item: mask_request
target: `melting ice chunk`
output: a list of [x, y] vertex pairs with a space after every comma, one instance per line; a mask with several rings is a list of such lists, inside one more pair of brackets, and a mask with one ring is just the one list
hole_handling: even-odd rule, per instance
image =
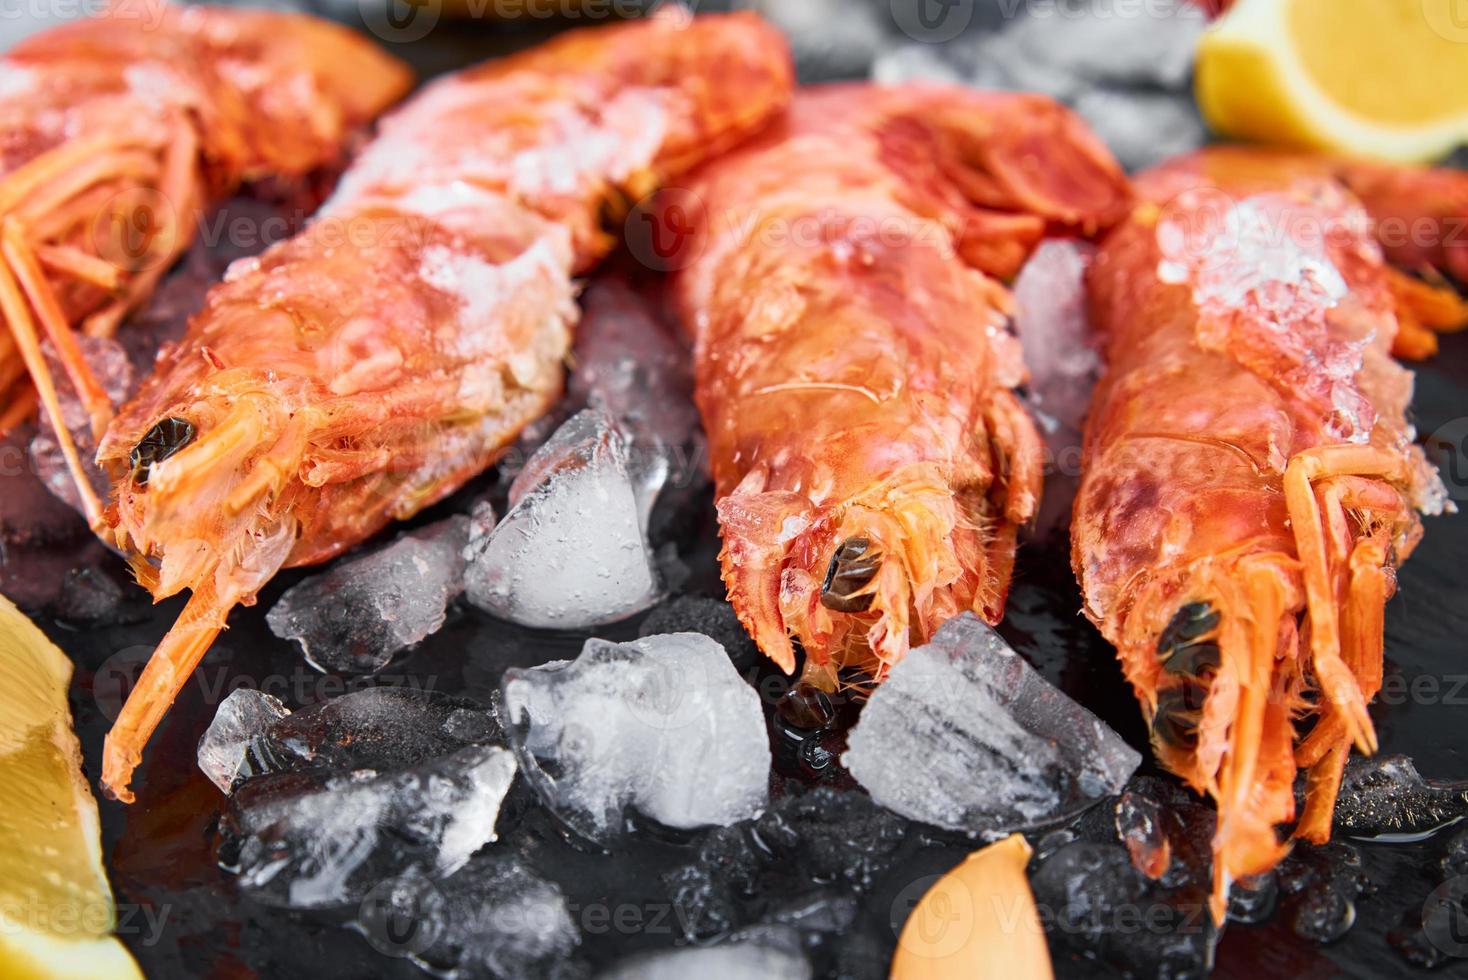
[[1084, 278], [1094, 247], [1059, 238], [1043, 241], [1023, 267], [1015, 281], [1015, 326], [1029, 371], [1029, 399], [1041, 422], [1050, 456], [1046, 489], [1032, 534], [1041, 538], [1068, 520], [1080, 471], [1083, 423], [1100, 370], [1100, 357], [1091, 345]]
[[291, 714], [277, 698], [256, 690], [240, 688], [230, 693], [220, 705], [213, 720], [199, 742], [197, 756], [199, 768], [222, 792], [229, 793], [249, 772], [247, 760], [253, 740], [265, 734], [273, 723]]
[[470, 518], [456, 516], [401, 536], [390, 544], [364, 555], [336, 563], [324, 572], [304, 580], [285, 592], [266, 617], [274, 635], [299, 642], [308, 662], [319, 669], [352, 673], [372, 673], [385, 667], [396, 653], [424, 639], [442, 626], [448, 603], [462, 592], [465, 564], [462, 553], [469, 537]]
[[1036, 406], [1057, 426], [1079, 434], [1100, 367], [1099, 355], [1091, 346], [1089, 324], [1086, 311], [1085, 272], [1095, 248], [1065, 239], [1050, 239], [1041, 243], [1021, 270], [1014, 284], [1015, 325], [1030, 373], [1029, 387]]
[[1051, 686], [982, 621], [968, 612], [943, 625], [928, 644], [910, 651], [872, 695], [851, 735], [843, 760], [854, 778], [881, 804], [905, 816], [945, 828], [988, 836], [1042, 826], [1082, 810], [1101, 797], [1118, 791], [1140, 763], [1140, 755], [1099, 719]]
[[467, 746], [502, 742], [502, 732], [493, 713], [472, 700], [407, 688], [370, 687], [308, 707], [293, 714], [274, 697], [248, 688], [234, 691], [224, 700], [199, 745], [199, 767], [227, 794], [244, 779], [280, 771], [380, 769], [402, 768], [443, 756]]
[[513, 855], [484, 851], [446, 880], [435, 882], [416, 872], [382, 882], [361, 905], [354, 927], [376, 948], [389, 955], [408, 956], [436, 976], [490, 977], [499, 980], [584, 977], [583, 969], [571, 958], [580, 941], [579, 933], [560, 888], [538, 877]]
[[527, 778], [545, 803], [576, 831], [593, 840], [605, 840], [621, 831], [628, 806], [668, 826], [683, 828], [732, 823], [759, 815], [765, 806], [771, 759], [759, 697], [738, 675], [719, 643], [699, 634], [677, 632], [621, 644], [589, 639], [576, 661], [557, 661], [534, 668], [507, 670], [501, 685], [507, 730]]
[[582, 629], [623, 619], [652, 605], [659, 593], [654, 557], [647, 543], [645, 520], [651, 503], [639, 489], [639, 476], [632, 471], [626, 435], [621, 426], [602, 410], [588, 409], [569, 419], [529, 461], [511, 489], [509, 514], [485, 537], [470, 540], [465, 586], [468, 599], [481, 609], [524, 626], [561, 629]]
[[200, 765], [215, 783], [232, 794], [223, 828], [227, 844], [221, 856], [238, 869], [241, 887], [262, 902], [295, 908], [325, 908], [354, 902], [384, 877], [416, 870], [437, 876], [451, 874], [493, 836], [498, 809], [517, 769], [512, 752], [496, 743], [501, 733], [492, 713], [467, 699], [395, 688], [369, 688], [291, 714], [273, 698], [253, 691], [236, 691], [225, 701], [200, 746]]
[[697, 977], [701, 980], [808, 980], [813, 975], [811, 966], [802, 950], [799, 934], [787, 927], [765, 927], [734, 936], [713, 946], [693, 946], [636, 955], [625, 959], [599, 974], [597, 980], [681, 980], [688, 977]]
[[680, 486], [691, 481], [702, 434], [693, 398], [692, 357], [685, 344], [646, 299], [621, 280], [604, 278], [592, 284], [581, 299], [585, 311], [577, 332], [574, 358], [576, 366], [567, 388], [573, 403], [602, 409], [621, 422], [630, 433], [633, 455], [641, 462], [642, 456], [666, 458], [672, 472], [669, 479]]
[[501, 803], [517, 768], [512, 753], [498, 746], [474, 745], [438, 759], [392, 773], [363, 769], [346, 772], [315, 771], [274, 773], [246, 781], [233, 795], [223, 829], [234, 850], [240, 888], [263, 903], [299, 909], [327, 908], [357, 902], [381, 879], [414, 870], [437, 877], [454, 873], [477, 849], [495, 838], [495, 825]]

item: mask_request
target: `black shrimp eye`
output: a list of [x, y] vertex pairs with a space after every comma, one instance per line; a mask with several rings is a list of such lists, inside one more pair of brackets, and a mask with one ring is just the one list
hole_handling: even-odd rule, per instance
[[168, 417], [159, 421], [149, 430], [131, 451], [129, 458], [132, 469], [132, 480], [139, 486], [146, 485], [151, 466], [170, 457], [193, 441], [196, 433], [194, 426], [188, 420], [176, 417]]
[[1180, 684], [1159, 691], [1156, 710], [1152, 722], [1152, 730], [1162, 742], [1178, 748], [1191, 749], [1197, 745], [1198, 726], [1201, 720], [1207, 693], [1206, 687], [1196, 681], [1184, 680]]
[[873, 594], [852, 595], [871, 582], [881, 567], [882, 555], [872, 549], [868, 538], [854, 537], [846, 540], [838, 547], [831, 558], [821, 590], [821, 602], [826, 608], [841, 612], [860, 612], [869, 608], [873, 599]]
[[1177, 647], [1189, 644], [1214, 630], [1219, 624], [1220, 616], [1208, 602], [1190, 602], [1179, 608], [1158, 637], [1157, 648], [1159, 655], [1167, 658]]

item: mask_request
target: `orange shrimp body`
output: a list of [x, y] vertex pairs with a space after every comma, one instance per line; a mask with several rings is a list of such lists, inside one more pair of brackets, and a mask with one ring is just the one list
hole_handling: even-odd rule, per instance
[[[234, 9], [180, 8], [137, 0], [124, 0], [101, 16], [58, 26], [22, 42], [0, 61], [0, 313], [9, 329], [0, 336], [0, 432], [30, 414], [37, 393], [53, 418], [58, 418], [56, 387], [39, 349], [40, 336], [49, 337], [99, 436], [113, 409], [82, 356], [72, 330], [93, 336], [110, 336], [125, 315], [146, 300], [167, 268], [189, 245], [202, 209], [251, 179], [300, 177], [339, 164], [348, 139], [404, 93], [412, 81], [405, 67], [343, 27], [306, 16]], [[89, 520], [97, 526], [101, 506], [88, 483], [78, 480]], [[68, 432], [57, 434], [74, 475], [81, 476], [80, 459]]]
[[1035, 513], [1041, 483], [1042, 444], [1012, 389], [1025, 378], [1018, 345], [1007, 329], [1008, 293], [992, 276], [1011, 276], [1046, 230], [1093, 230], [1123, 208], [1126, 187], [1114, 162], [1074, 116], [1048, 99], [934, 87], [835, 86], [801, 93], [778, 129], [697, 173], [684, 194], [668, 194], [667, 225], [695, 201], [691, 264], [674, 281], [676, 300], [696, 342], [696, 396], [708, 436], [723, 542], [723, 575], [732, 604], [763, 651], [788, 672], [795, 668], [794, 637], [807, 653], [807, 676], [828, 687], [842, 665], [861, 667], [875, 678], [946, 619], [970, 608], [992, 622], [1000, 619], [1014, 557], [1016, 529]]
[[507, 444], [559, 396], [576, 313], [572, 275], [590, 266], [612, 244], [597, 223], [606, 204], [653, 187], [667, 174], [748, 134], [785, 104], [793, 81], [781, 37], [751, 14], [690, 20], [680, 15], [568, 35], [538, 50], [435, 82], [387, 121], [320, 213], [300, 235], [230, 269], [188, 331], [109, 428], [98, 455], [116, 487], [110, 531], [155, 597], [194, 590], [181, 618], [154, 654], [106, 741], [103, 784], [122, 799], [144, 743], [235, 604], [247, 603], [281, 566], [320, 562], [449, 494], [492, 463]]
[[1307, 803], [1295, 834], [1318, 842], [1329, 836], [1333, 804], [1351, 744], [1372, 752], [1377, 742], [1365, 705], [1381, 686], [1383, 605], [1395, 587], [1394, 569], [1422, 535], [1418, 513], [1443, 509], [1442, 486], [1412, 439], [1406, 415], [1413, 379], [1389, 357], [1398, 324], [1392, 280], [1363, 205], [1324, 168], [1216, 149], [1170, 162], [1137, 180], [1139, 203], [1130, 219], [1105, 239], [1089, 274], [1092, 314], [1108, 367], [1087, 422], [1083, 477], [1073, 515], [1073, 563], [1085, 597], [1085, 612], [1114, 645], [1152, 727], [1154, 748], [1163, 764], [1218, 802], [1213, 913], [1221, 921], [1229, 880], [1273, 867], [1285, 851], [1275, 827], [1294, 818], [1296, 767], [1308, 769]]

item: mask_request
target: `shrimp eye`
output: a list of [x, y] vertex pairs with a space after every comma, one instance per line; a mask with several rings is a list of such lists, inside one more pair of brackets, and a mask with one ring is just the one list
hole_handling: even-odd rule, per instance
[[1220, 620], [1218, 612], [1207, 602], [1198, 601], [1186, 604], [1178, 609], [1165, 628], [1161, 631], [1157, 643], [1157, 652], [1166, 659], [1176, 649], [1190, 644], [1216, 628]]
[[1196, 681], [1184, 678], [1178, 685], [1166, 688], [1158, 692], [1156, 711], [1152, 721], [1152, 730], [1161, 741], [1176, 748], [1189, 750], [1197, 746], [1198, 732], [1208, 691], [1204, 685]]
[[132, 469], [132, 480], [139, 486], [146, 485], [151, 466], [168, 458], [192, 442], [196, 434], [194, 426], [186, 419], [171, 417], [158, 421], [143, 437], [131, 451], [129, 458]]
[[882, 555], [874, 551], [866, 538], [854, 537], [848, 539], [837, 548], [831, 559], [821, 590], [821, 602], [826, 608], [841, 612], [860, 612], [870, 607], [873, 594], [852, 595], [871, 582], [880, 568]]

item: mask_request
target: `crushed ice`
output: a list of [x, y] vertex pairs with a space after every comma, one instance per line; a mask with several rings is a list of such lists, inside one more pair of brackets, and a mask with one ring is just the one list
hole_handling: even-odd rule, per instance
[[1142, 757], [1102, 721], [1049, 684], [992, 629], [969, 612], [943, 625], [928, 644], [910, 651], [872, 695], [850, 735], [843, 760], [853, 777], [881, 804], [906, 817], [953, 830], [988, 836], [1047, 825], [1079, 812], [1107, 794], [1117, 792], [1140, 763]]
[[684, 828], [731, 823], [757, 816], [766, 806], [771, 757], [759, 695], [740, 678], [721, 645], [700, 633], [672, 633], [619, 644], [590, 638], [576, 661], [558, 661], [533, 668], [507, 670], [501, 683], [506, 730], [527, 778], [541, 798], [568, 826], [591, 840], [603, 841], [621, 832], [629, 807], [669, 827]]
[[221, 829], [226, 843], [221, 858], [235, 869], [241, 889], [260, 902], [298, 909], [334, 908], [360, 901], [370, 888], [388, 876], [414, 872], [437, 877], [451, 875], [494, 836], [499, 809], [517, 770], [513, 753], [497, 743], [501, 732], [492, 714], [471, 701], [428, 692], [383, 687], [365, 689], [291, 714], [275, 699], [256, 691], [236, 690], [222, 704], [199, 746], [199, 767], [230, 796]]
[[435, 632], [444, 624], [448, 604], [463, 591], [465, 563], [462, 553], [470, 537], [471, 518], [456, 516], [402, 535], [386, 546], [336, 563], [287, 590], [266, 617], [274, 635], [298, 642], [308, 662], [320, 670], [370, 674], [385, 667], [395, 655]]
[[647, 478], [634, 471], [627, 433], [619, 422], [601, 409], [588, 409], [569, 419], [531, 459], [511, 489], [509, 513], [489, 534], [471, 537], [467, 550], [466, 595], [472, 604], [501, 618], [532, 628], [582, 629], [619, 620], [651, 607], [660, 594], [656, 560], [648, 544], [646, 522], [650, 504]]

